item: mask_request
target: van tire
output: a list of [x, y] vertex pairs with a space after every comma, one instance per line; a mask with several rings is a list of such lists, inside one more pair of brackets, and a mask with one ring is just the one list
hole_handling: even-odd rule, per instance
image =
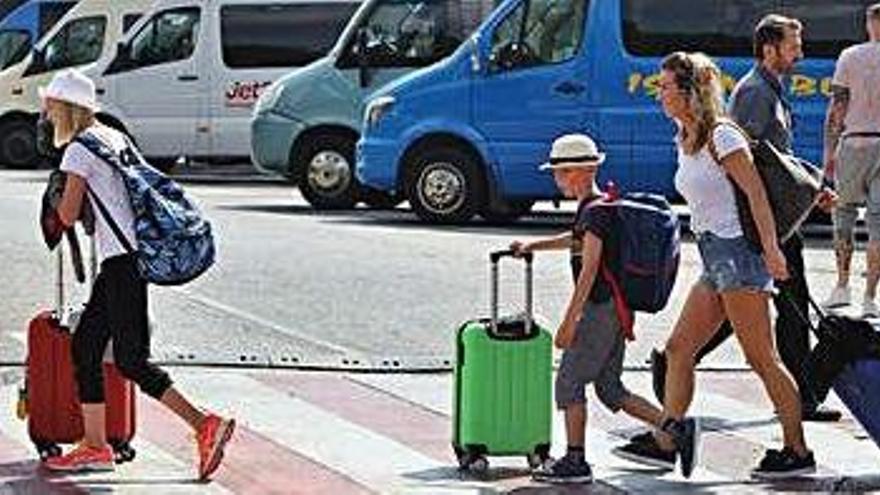
[[37, 151], [37, 138], [35, 125], [23, 119], [19, 119], [0, 125], [0, 165], [15, 169], [34, 169], [40, 164], [40, 157]]
[[409, 174], [406, 183], [407, 196], [414, 211], [421, 219], [430, 223], [445, 224], [463, 223], [469, 221], [474, 215], [482, 210], [485, 200], [485, 179], [477, 161], [472, 154], [458, 147], [447, 145], [425, 146], [414, 153], [407, 169]]
[[356, 203], [359, 187], [355, 176], [355, 141], [341, 134], [325, 133], [309, 137], [295, 154], [296, 181], [301, 193], [313, 208], [323, 210], [352, 209]]

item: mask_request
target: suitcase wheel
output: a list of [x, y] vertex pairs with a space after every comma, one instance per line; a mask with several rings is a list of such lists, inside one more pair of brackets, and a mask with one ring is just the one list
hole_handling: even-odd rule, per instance
[[462, 449], [456, 448], [456, 455], [458, 460], [459, 466], [462, 471], [469, 471], [477, 474], [487, 472], [489, 464], [486, 456], [478, 452], [466, 451]]
[[534, 451], [526, 456], [529, 467], [533, 469], [536, 469], [540, 467], [547, 467], [547, 465], [552, 460], [549, 454], [550, 446], [545, 444], [537, 446]]
[[45, 444], [37, 444], [36, 447], [41, 461], [45, 461], [51, 458], [58, 457], [62, 455], [62, 450], [60, 446], [54, 443], [47, 443]]
[[486, 472], [489, 468], [489, 464], [488, 460], [485, 456], [481, 455], [470, 456], [470, 458], [466, 466], [464, 469], [476, 474], [482, 474]]
[[121, 464], [132, 461], [136, 456], [136, 451], [132, 448], [128, 442], [110, 442], [114, 451], [114, 460], [116, 464]]

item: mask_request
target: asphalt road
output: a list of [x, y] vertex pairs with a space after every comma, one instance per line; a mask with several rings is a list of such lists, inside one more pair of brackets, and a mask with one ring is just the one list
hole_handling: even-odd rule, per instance
[[[150, 288], [151, 310], [154, 326], [153, 356], [160, 361], [187, 364], [307, 366], [381, 369], [445, 367], [452, 360], [454, 332], [464, 320], [488, 314], [488, 250], [506, 247], [512, 240], [554, 234], [564, 229], [572, 208], [555, 211], [551, 205], [539, 205], [538, 212], [511, 226], [495, 227], [476, 222], [459, 228], [422, 225], [409, 210], [314, 212], [290, 186], [274, 183], [248, 184], [190, 184], [187, 188], [200, 203], [215, 226], [219, 252], [218, 264], [200, 279], [181, 288]], [[0, 362], [17, 363], [25, 359], [24, 334], [33, 314], [54, 304], [55, 257], [42, 244], [36, 219], [46, 171], [0, 171], [0, 274]], [[661, 346], [671, 328], [690, 283], [699, 275], [696, 247], [687, 240], [676, 292], [670, 305], [658, 315], [639, 315], [636, 342], [628, 348], [627, 365], [642, 366], [652, 346]], [[572, 286], [566, 254], [540, 254], [535, 265], [535, 302], [538, 321], [555, 331]], [[823, 297], [833, 282], [834, 261], [829, 239], [811, 240], [807, 253], [808, 277], [818, 298]], [[516, 311], [521, 297], [521, 268], [510, 261], [503, 266], [502, 313]], [[743, 367], [739, 351], [729, 343], [705, 361], [709, 367]], [[87, 289], [70, 287], [72, 303], [84, 301]]]

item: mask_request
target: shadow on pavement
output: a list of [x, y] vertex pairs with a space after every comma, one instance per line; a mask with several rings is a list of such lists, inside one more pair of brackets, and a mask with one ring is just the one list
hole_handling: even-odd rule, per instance
[[426, 229], [456, 232], [520, 232], [524, 230], [544, 230], [554, 232], [567, 228], [571, 215], [564, 212], [541, 212], [526, 216], [516, 222], [502, 225], [489, 223], [477, 218], [468, 223], [456, 225], [433, 225], [420, 221], [411, 210], [400, 208], [381, 210], [362, 208], [347, 210], [327, 210], [319, 211], [304, 205], [223, 205], [218, 208], [230, 211], [238, 211], [285, 215], [316, 217], [321, 218], [326, 223], [346, 225]]

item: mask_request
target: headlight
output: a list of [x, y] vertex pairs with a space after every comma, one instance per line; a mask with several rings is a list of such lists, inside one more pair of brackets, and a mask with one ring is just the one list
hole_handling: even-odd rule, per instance
[[368, 128], [373, 127], [379, 122], [379, 120], [391, 110], [395, 102], [394, 96], [381, 96], [372, 100], [371, 100], [366, 109], [365, 114], [366, 125]]
[[260, 95], [254, 108], [255, 114], [260, 114], [270, 110], [274, 107], [283, 90], [283, 85], [277, 81], [274, 82]]

